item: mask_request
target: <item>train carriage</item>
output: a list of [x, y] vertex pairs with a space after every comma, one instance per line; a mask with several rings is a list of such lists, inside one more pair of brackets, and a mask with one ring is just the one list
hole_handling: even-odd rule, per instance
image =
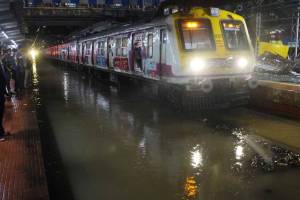
[[169, 88], [173, 87], [186, 91], [197, 91], [201, 98], [210, 94], [222, 96], [229, 96], [257, 86], [257, 82], [252, 76], [255, 62], [253, 50], [245, 21], [242, 17], [234, 13], [214, 8], [207, 9], [201, 8], [193, 8], [188, 13], [180, 12], [175, 13], [163, 18], [154, 20], [153, 22], [128, 26], [127, 25], [106, 31], [92, 37], [81, 39], [77, 45], [77, 55], [79, 63], [83, 65], [117, 72], [121, 75], [131, 75], [135, 77], [140, 77], [151, 80], [156, 80], [158, 85], [167, 85], [167, 93], [174, 90]]

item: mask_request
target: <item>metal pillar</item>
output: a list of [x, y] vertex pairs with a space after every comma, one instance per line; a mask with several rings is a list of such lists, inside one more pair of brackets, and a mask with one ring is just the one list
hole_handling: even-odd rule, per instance
[[261, 13], [260, 10], [257, 14], [256, 19], [256, 43], [255, 52], [257, 56], [259, 52], [259, 45], [261, 33]]
[[297, 13], [297, 17], [296, 32], [296, 38], [295, 51], [295, 55], [294, 60], [298, 57], [298, 53], [299, 39], [299, 29], [300, 17], [300, 13], [298, 9]]
[[255, 55], [258, 56], [259, 52], [259, 45], [261, 33], [262, 19], [261, 7], [262, 1], [261, 2], [260, 0], [259, 5], [257, 9], [256, 18], [256, 38], [255, 51]]

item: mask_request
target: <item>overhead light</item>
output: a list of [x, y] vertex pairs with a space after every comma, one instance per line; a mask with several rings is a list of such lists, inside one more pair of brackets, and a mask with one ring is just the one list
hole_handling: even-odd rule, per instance
[[7, 34], [3, 31], [1, 32], [6, 39], [8, 39], [9, 38]]
[[16, 42], [13, 40], [10, 41], [16, 46], [18, 46]]

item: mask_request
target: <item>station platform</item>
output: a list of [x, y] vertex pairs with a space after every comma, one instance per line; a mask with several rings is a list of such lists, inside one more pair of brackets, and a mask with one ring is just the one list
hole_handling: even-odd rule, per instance
[[251, 106], [271, 113], [273, 114], [277, 114], [294, 118], [300, 118], [300, 84], [297, 84], [281, 82], [268, 81], [262, 80], [264, 81], [259, 81], [259, 85], [257, 89], [253, 90], [251, 94]]
[[6, 137], [6, 141], [0, 142], [0, 200], [49, 200], [47, 183], [42, 153], [40, 135], [35, 110], [30, 98], [30, 95], [25, 93], [19, 97], [13, 97], [6, 101], [5, 107], [4, 124], [5, 130], [9, 133]]

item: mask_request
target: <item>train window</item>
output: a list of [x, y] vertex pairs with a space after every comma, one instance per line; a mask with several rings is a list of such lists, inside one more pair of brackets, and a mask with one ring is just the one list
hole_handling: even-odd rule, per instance
[[105, 56], [105, 41], [102, 41], [98, 42], [98, 55], [103, 56]]
[[116, 54], [117, 56], [121, 56], [122, 54], [122, 40], [123, 39], [120, 38], [116, 39]]
[[153, 56], [153, 34], [148, 34], [148, 39], [147, 43], [148, 41], [147, 48], [147, 56], [148, 58], [152, 58]]
[[100, 55], [100, 48], [101, 50], [100, 45], [101, 47], [101, 42], [98, 42], [97, 45], [97, 54]]
[[242, 22], [240, 21], [228, 20], [220, 22], [222, 25], [225, 42], [226, 47], [231, 50], [238, 50], [249, 49], [249, 44], [246, 35], [245, 28]]
[[122, 56], [126, 57], [128, 54], [128, 37], [124, 37], [122, 38], [118, 38], [116, 41], [116, 55], [118, 56]]
[[127, 37], [123, 37], [122, 40], [122, 56], [127, 56], [128, 50], [128, 38]]
[[86, 46], [86, 55], [90, 55], [91, 53], [91, 43], [87, 43]]
[[180, 21], [180, 29], [182, 38], [183, 46], [185, 50], [210, 50], [215, 48], [215, 44], [213, 39], [213, 35], [210, 21], [206, 19], [200, 19], [198, 20], [194, 20], [190, 21], [184, 20], [185, 21]]

